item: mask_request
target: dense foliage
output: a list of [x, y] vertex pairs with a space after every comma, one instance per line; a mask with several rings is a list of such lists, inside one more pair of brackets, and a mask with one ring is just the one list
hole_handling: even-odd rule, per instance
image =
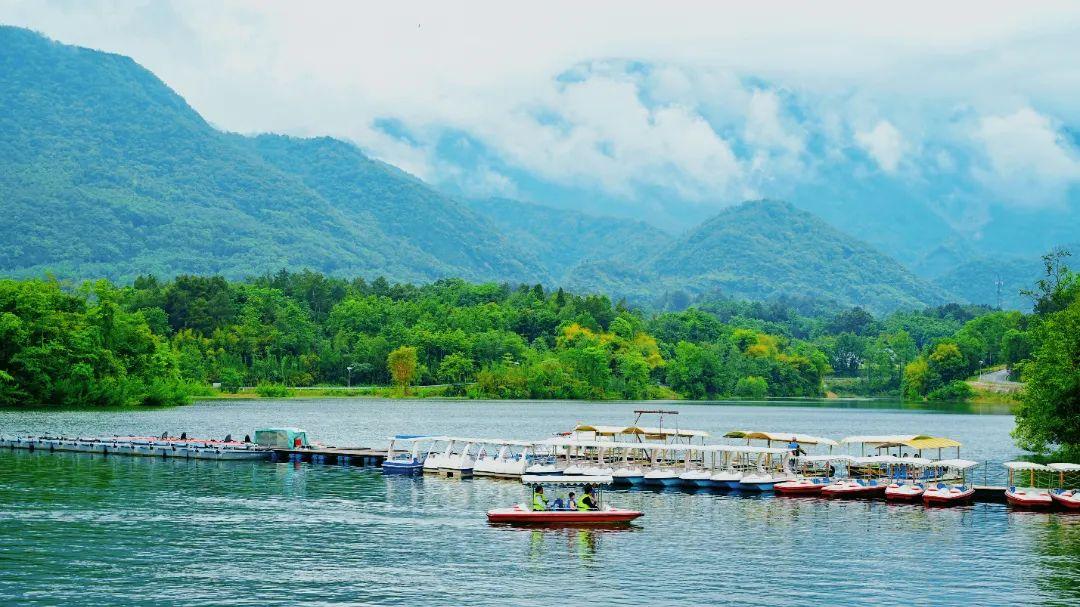
[[[509, 398], [620, 398], [819, 395], [829, 366], [825, 355], [805, 340], [722, 323], [713, 315], [693, 309], [650, 317], [600, 296], [582, 296], [525, 285], [474, 284], [449, 279], [422, 286], [330, 278], [314, 272], [284, 273], [233, 283], [221, 277], [182, 276], [167, 282], [142, 276], [129, 287], [116, 288], [103, 281], [67, 292], [56, 281], [5, 281], [1, 310], [6, 348], [0, 361], [6, 403], [143, 403], [159, 383], [205, 385], [218, 382], [226, 392], [241, 386], [259, 386], [262, 391], [319, 384], [397, 384], [404, 392], [412, 384], [448, 384], [450, 393]], [[94, 387], [121, 383], [126, 390], [112, 400], [95, 395]], [[82, 378], [83, 384], [69, 385], [66, 378]]]
[[1017, 425], [1014, 435], [1021, 447], [1041, 453], [1056, 451], [1056, 457], [1080, 462], [1080, 275], [1070, 271], [1063, 262], [1069, 254], [1062, 250], [1044, 256], [1046, 275], [1029, 294], [1034, 298], [1036, 312], [1032, 319], [1028, 345], [1031, 358], [1022, 365], [1026, 387], [1021, 407], [1017, 412]]

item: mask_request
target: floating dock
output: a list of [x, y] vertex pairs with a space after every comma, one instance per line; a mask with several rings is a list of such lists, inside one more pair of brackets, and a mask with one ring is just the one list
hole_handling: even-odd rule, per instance
[[363, 466], [381, 466], [387, 457], [387, 449], [380, 450], [364, 447], [325, 447], [313, 446], [311, 447], [289, 448], [272, 448], [271, 461], [280, 462], [288, 461]]

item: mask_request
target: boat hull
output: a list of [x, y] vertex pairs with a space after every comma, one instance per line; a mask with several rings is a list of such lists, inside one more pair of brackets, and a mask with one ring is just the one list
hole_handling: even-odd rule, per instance
[[864, 499], [880, 497], [884, 495], [887, 486], [883, 484], [872, 485], [845, 484], [834, 484], [824, 487], [820, 494], [825, 497], [841, 499]]
[[778, 483], [774, 486], [774, 490], [777, 494], [784, 495], [818, 495], [826, 485], [823, 483], [816, 483], [805, 481], [787, 481]]
[[970, 502], [974, 494], [974, 488], [967, 488], [963, 490], [944, 490], [934, 489], [928, 490], [923, 493], [922, 500], [925, 505], [930, 505], [945, 506]]
[[1044, 509], [1052, 507], [1055, 502], [1049, 493], [1006, 490], [1005, 493], [1007, 503], [1011, 506], [1026, 509]]
[[406, 462], [387, 460], [382, 464], [382, 470], [384, 474], [410, 475], [418, 475], [423, 473], [423, 462], [414, 461]]
[[566, 524], [581, 525], [616, 524], [624, 524], [642, 516], [642, 512], [633, 510], [613, 509], [598, 511], [532, 511], [517, 507], [491, 510], [487, 513], [488, 521], [494, 523], [537, 525], [562, 525]]
[[924, 489], [920, 487], [913, 487], [909, 485], [889, 485], [885, 491], [885, 496], [888, 501], [907, 501], [912, 502], [920, 500], [924, 494]]
[[1069, 509], [1076, 510], [1080, 509], [1080, 492], [1072, 491], [1073, 492], [1059, 493], [1052, 493], [1051, 495], [1053, 502], [1062, 507]]

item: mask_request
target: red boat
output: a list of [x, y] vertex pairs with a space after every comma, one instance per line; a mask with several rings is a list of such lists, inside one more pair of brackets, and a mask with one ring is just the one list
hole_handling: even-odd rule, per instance
[[835, 482], [824, 487], [821, 491], [822, 496], [833, 498], [870, 498], [883, 496], [887, 485], [875, 479], [848, 479]]
[[1005, 492], [1007, 504], [1017, 507], [1031, 509], [1042, 509], [1052, 507], [1054, 501], [1051, 496], [1050, 492], [1044, 489], [1024, 488], [1009, 487]]
[[1054, 503], [1065, 508], [1075, 510], [1080, 508], [1080, 491], [1076, 490], [1064, 490], [1066, 491], [1055, 492], [1051, 492], [1051, 497]]
[[[488, 522], [497, 523], [544, 525], [591, 525], [624, 524], [643, 516], [642, 512], [603, 505], [602, 487], [614, 482], [611, 476], [526, 475], [522, 477], [522, 482], [533, 488], [533, 502], [538, 504], [535, 509], [523, 504], [487, 511]], [[578, 489], [577, 500], [582, 499], [587, 493], [591, 493], [595, 508], [586, 510], [571, 508], [560, 498], [550, 501], [541, 489], [546, 486]]]
[[970, 501], [975, 491], [971, 486], [960, 485], [958, 486], [935, 487], [926, 490], [923, 495], [923, 502], [927, 505], [948, 505], [965, 503]]
[[802, 478], [793, 480], [781, 482], [774, 485], [774, 492], [781, 495], [817, 495], [821, 493], [823, 488], [829, 485], [828, 479], [822, 478]]
[[910, 483], [904, 483], [902, 484], [894, 482], [886, 487], [885, 494], [886, 499], [892, 501], [917, 501], [922, 497], [925, 491], [924, 487], [920, 484]]
[[[1036, 472], [1050, 472], [1050, 468], [1039, 463], [1020, 461], [1004, 462], [1005, 467], [1009, 470], [1008, 477], [1008, 487], [1005, 492], [1006, 501], [1011, 506], [1030, 509], [1043, 509], [1053, 507], [1054, 501], [1048, 489], [1036, 488], [1037, 481]], [[1029, 487], [1017, 487], [1014, 480], [1019, 476], [1027, 476]], [[1027, 474], [1017, 474], [1026, 472]]]
[[554, 510], [534, 511], [518, 505], [513, 507], [490, 510], [487, 514], [489, 522], [500, 523], [531, 524], [597, 524], [626, 523], [642, 516], [643, 512], [609, 507], [603, 510]]

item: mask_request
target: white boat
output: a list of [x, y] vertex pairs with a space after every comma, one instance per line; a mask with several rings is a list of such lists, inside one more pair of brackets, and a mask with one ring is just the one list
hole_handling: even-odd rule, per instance
[[891, 481], [886, 488], [885, 493], [886, 499], [892, 501], [916, 501], [921, 499], [927, 487], [927, 483], [937, 478], [937, 471], [944, 469], [939, 466], [933, 466], [930, 460], [923, 458], [893, 458], [888, 468], [888, 475]]
[[967, 502], [971, 500], [975, 491], [973, 486], [967, 482], [966, 475], [968, 470], [976, 466], [977, 462], [961, 459], [935, 461], [931, 465], [937, 468], [943, 469], [947, 472], [941, 476], [952, 478], [959, 475], [960, 483], [937, 482], [928, 485], [922, 496], [925, 505], [949, 505]]
[[524, 475], [532, 460], [535, 447], [535, 443], [528, 441], [519, 441], [504, 439], [490, 439], [483, 446], [474, 462], [473, 474], [477, 476], [488, 476], [506, 478], [520, 477]]

